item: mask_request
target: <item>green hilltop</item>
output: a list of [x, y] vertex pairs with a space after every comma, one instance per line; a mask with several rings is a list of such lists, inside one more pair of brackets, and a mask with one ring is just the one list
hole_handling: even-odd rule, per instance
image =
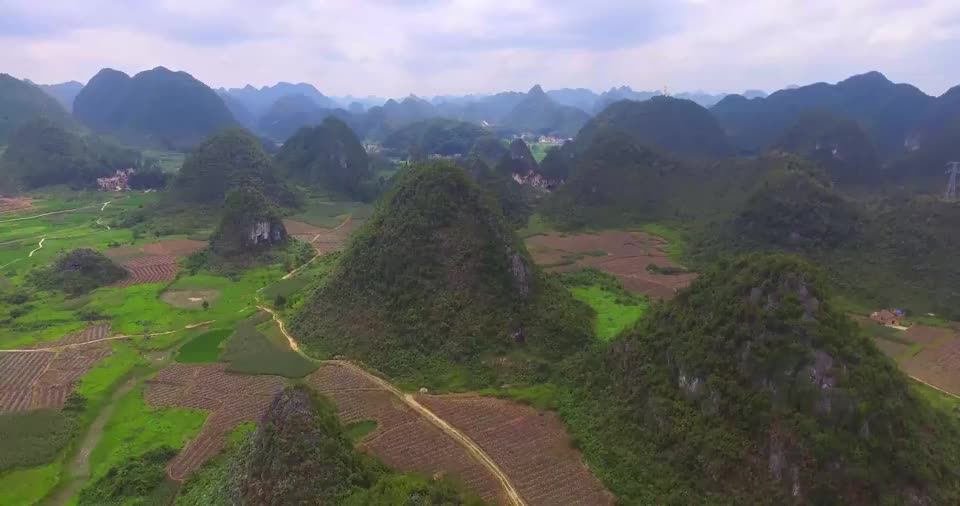
[[197, 204], [221, 204], [228, 191], [243, 184], [249, 184], [254, 186], [270, 199], [282, 205], [293, 204], [294, 197], [280, 177], [272, 159], [264, 152], [260, 142], [255, 136], [243, 129], [235, 128], [221, 131], [211, 136], [193, 150], [184, 162], [183, 166], [174, 180], [171, 197], [178, 201]]
[[[476, 371], [467, 379], [475, 385], [491, 383], [495, 378], [531, 374], [545, 358], [559, 358], [590, 341], [590, 323], [586, 307], [577, 304], [561, 286], [534, 266], [522, 242], [505, 226], [499, 212], [493, 210], [486, 196], [465, 172], [447, 163], [425, 163], [403, 171], [366, 225], [359, 229], [331, 273], [317, 284], [290, 324], [309, 352], [346, 355], [364, 361], [390, 374], [438, 384], [443, 378], [431, 377], [427, 368], [469, 367]], [[515, 358], [504, 361], [492, 360], [505, 354]]]
[[674, 300], [657, 306], [639, 326], [575, 366], [567, 378], [579, 393], [574, 404], [562, 408], [591, 465], [626, 504], [953, 504], [960, 500], [960, 426], [952, 415], [935, 409], [913, 391], [906, 376], [834, 304], [817, 271], [801, 260], [787, 256], [752, 256], [726, 262], [706, 272]]
[[74, 125], [66, 110], [53, 98], [49, 96], [39, 87], [28, 82], [17, 79], [7, 74], [0, 73], [0, 145], [6, 144], [8, 140], [18, 128], [29, 122], [42, 118], [60, 125]]
[[319, 188], [356, 199], [367, 196], [364, 181], [370, 178], [370, 162], [361, 142], [347, 124], [336, 118], [328, 117], [319, 125], [301, 128], [284, 143], [276, 157], [277, 163], [285, 177], [295, 182]]

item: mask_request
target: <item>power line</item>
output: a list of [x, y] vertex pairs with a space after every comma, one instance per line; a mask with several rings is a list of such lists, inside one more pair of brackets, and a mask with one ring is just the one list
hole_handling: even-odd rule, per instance
[[960, 172], [960, 161], [953, 161], [947, 163], [948, 168], [946, 172], [949, 176], [948, 185], [945, 196], [945, 201], [952, 202], [956, 201], [957, 195], [957, 177]]

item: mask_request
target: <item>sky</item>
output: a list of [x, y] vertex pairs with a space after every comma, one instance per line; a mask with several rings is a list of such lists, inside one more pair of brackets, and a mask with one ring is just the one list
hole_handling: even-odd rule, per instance
[[0, 71], [41, 83], [86, 81], [100, 69], [108, 66], [131, 74], [160, 65], [188, 72], [213, 87], [263, 86], [282, 81], [311, 83], [327, 95], [424, 96], [526, 90], [538, 82], [546, 88], [585, 87], [600, 91], [625, 84], [637, 90], [740, 92], [746, 89], [776, 90], [792, 84], [835, 81], [876, 69], [895, 82], [908, 82], [935, 96], [960, 82], [960, 0], [255, 0], [0, 0]]

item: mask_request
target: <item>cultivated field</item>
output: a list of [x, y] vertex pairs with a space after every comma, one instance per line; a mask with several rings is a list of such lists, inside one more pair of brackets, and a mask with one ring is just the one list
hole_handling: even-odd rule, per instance
[[427, 420], [415, 413], [392, 394], [361, 375], [347, 368], [334, 364], [325, 364], [307, 378], [308, 384], [333, 401], [344, 424], [365, 420], [377, 420], [377, 428], [361, 440], [360, 446], [396, 469], [409, 472], [418, 472], [431, 476], [440, 474], [450, 476], [459, 480], [470, 490], [489, 502], [503, 503], [502, 490], [497, 480], [460, 445]]
[[28, 197], [4, 197], [0, 199], [0, 214], [14, 212], [29, 209], [32, 205], [33, 199]]
[[924, 325], [914, 325], [903, 331], [887, 327], [883, 327], [865, 318], [854, 318], [859, 321], [868, 334], [872, 336], [879, 349], [894, 359], [905, 373], [945, 391], [960, 395], [960, 333], [956, 328], [939, 327]]
[[43, 408], [60, 408], [81, 378], [101, 360], [112, 353], [108, 341], [84, 344], [108, 336], [110, 325], [100, 325], [67, 336], [57, 341], [33, 346], [33, 348], [48, 347], [53, 349], [0, 353], [0, 413]]
[[673, 297], [676, 291], [689, 285], [697, 274], [687, 272], [673, 275], [648, 272], [648, 264], [665, 268], [680, 268], [669, 259], [665, 251], [666, 241], [647, 232], [607, 231], [608, 232], [573, 234], [551, 234], [537, 235], [526, 239], [527, 247], [536, 262], [551, 271], [564, 272], [591, 267], [608, 272], [618, 277], [626, 289], [653, 297], [665, 299]]
[[417, 400], [477, 443], [500, 467], [511, 479], [526, 503], [530, 505], [595, 505], [614, 504], [614, 499], [582, 463], [580, 455], [572, 446], [562, 423], [555, 414], [540, 412], [530, 407], [504, 400], [473, 396], [442, 396], [418, 395]]
[[249, 376], [226, 373], [224, 364], [204, 364], [200, 365], [172, 364], [159, 372], [147, 385], [144, 395], [147, 404], [156, 407], [178, 407], [212, 411], [199, 435], [184, 448], [169, 464], [168, 473], [174, 480], [182, 480], [221, 450], [226, 443], [226, 435], [242, 421], [258, 421], [268, 407], [274, 395], [283, 388], [283, 379], [275, 376]]
[[121, 264], [124, 269], [128, 271], [128, 277], [115, 283], [114, 287], [123, 288], [135, 285], [173, 281], [179, 268], [175, 257], [169, 256], [158, 256], [146, 256], [122, 262]]
[[290, 235], [304, 242], [312, 244], [318, 253], [323, 254], [342, 249], [350, 235], [358, 225], [357, 221], [348, 215], [340, 224], [333, 228], [322, 228], [304, 222], [287, 219], [283, 221]]

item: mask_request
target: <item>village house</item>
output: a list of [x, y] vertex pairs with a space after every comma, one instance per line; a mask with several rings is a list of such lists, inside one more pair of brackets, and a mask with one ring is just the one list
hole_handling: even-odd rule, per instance
[[131, 168], [125, 169], [117, 170], [113, 176], [98, 178], [97, 183], [100, 190], [105, 191], [122, 191], [130, 189], [129, 182], [129, 178], [136, 172]]
[[873, 313], [870, 316], [871, 319], [883, 325], [894, 326], [900, 326], [902, 321], [903, 313], [902, 311], [894, 309], [892, 310], [888, 309], [884, 309]]

